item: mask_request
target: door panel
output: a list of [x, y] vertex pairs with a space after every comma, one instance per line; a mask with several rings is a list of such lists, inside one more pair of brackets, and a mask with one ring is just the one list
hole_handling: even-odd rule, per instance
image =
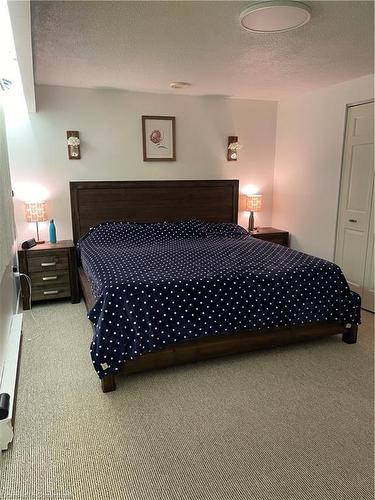
[[372, 191], [371, 187], [371, 183], [373, 175], [373, 144], [362, 144], [360, 145], [353, 145], [352, 150], [352, 155], [350, 163], [350, 169], [348, 181], [348, 190], [347, 205], [346, 209], [353, 212], [361, 212], [365, 214], [370, 204]]
[[370, 311], [374, 312], [374, 302], [375, 298], [374, 285], [374, 208], [373, 203], [371, 209], [370, 225], [365, 268], [362, 299], [362, 307]]
[[[360, 115], [357, 115], [354, 119], [353, 137], [360, 137], [361, 139], [366, 138], [371, 140], [374, 134], [374, 124], [373, 117], [368, 114], [364, 114]], [[371, 103], [363, 105], [361, 106], [371, 106]]]
[[374, 176], [374, 141], [373, 137], [374, 123], [374, 103], [369, 103], [349, 108], [348, 112], [345, 138], [340, 196], [336, 242], [335, 261], [342, 269], [352, 290], [363, 296], [364, 288], [365, 273], [371, 272], [370, 262], [366, 263], [366, 256], [370, 260], [369, 239], [370, 218], [372, 203]]
[[359, 250], [363, 247], [362, 242], [365, 236], [364, 236], [363, 232], [347, 228], [344, 230], [342, 260], [340, 266], [344, 272], [346, 278], [351, 289], [361, 295], [363, 276], [362, 266], [358, 266], [358, 258], [364, 261], [365, 253], [365, 249], [363, 248], [363, 254], [359, 254]]

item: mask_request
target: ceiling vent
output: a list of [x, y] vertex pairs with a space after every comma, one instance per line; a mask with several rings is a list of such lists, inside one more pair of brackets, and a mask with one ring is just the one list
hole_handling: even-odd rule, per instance
[[182, 89], [187, 88], [192, 86], [192, 84], [188, 82], [183, 82], [175, 81], [170, 83], [170, 87], [174, 89]]

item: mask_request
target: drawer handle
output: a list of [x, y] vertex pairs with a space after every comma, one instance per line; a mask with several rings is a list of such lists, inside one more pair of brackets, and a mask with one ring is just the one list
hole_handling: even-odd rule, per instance
[[51, 276], [47, 277], [42, 277], [43, 282], [44, 281], [48, 281], [55, 280], [57, 279], [57, 276]]
[[349, 219], [349, 222], [356, 223], [357, 223], [357, 220], [353, 219]]
[[43, 267], [47, 267], [54, 266], [56, 265], [56, 262], [50, 262], [46, 263], [41, 263], [42, 268]]
[[50, 295], [57, 294], [60, 292], [57, 290], [53, 290], [49, 291], [44, 291], [43, 294], [46, 295]]

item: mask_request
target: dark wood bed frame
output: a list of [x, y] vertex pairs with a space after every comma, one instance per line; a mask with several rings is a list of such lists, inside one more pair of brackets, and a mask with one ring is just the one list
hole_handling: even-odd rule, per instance
[[[192, 181], [103, 181], [71, 182], [70, 187], [73, 236], [75, 242], [93, 226], [106, 221], [125, 220], [139, 222], [149, 222], [172, 221], [189, 218], [195, 218], [211, 222], [230, 222], [237, 223], [238, 211], [238, 180], [194, 180]], [[357, 325], [343, 325], [331, 322], [269, 329], [212, 336], [171, 346], [156, 352], [146, 354], [141, 357], [127, 362], [120, 371], [124, 373], [132, 373], [213, 358], [228, 355], [315, 339], [331, 335], [342, 334], [342, 340], [349, 344], [355, 343], [357, 338]], [[87, 309], [91, 309], [95, 302], [89, 282], [82, 268], [79, 268], [79, 277], [82, 291]], [[107, 375], [101, 382], [103, 393], [115, 390], [115, 375]]]

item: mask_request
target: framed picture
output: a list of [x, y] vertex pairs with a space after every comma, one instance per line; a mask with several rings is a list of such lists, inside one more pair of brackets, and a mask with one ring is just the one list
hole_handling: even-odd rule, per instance
[[143, 161], [176, 161], [175, 126], [175, 117], [165, 116], [142, 116], [143, 153]]

